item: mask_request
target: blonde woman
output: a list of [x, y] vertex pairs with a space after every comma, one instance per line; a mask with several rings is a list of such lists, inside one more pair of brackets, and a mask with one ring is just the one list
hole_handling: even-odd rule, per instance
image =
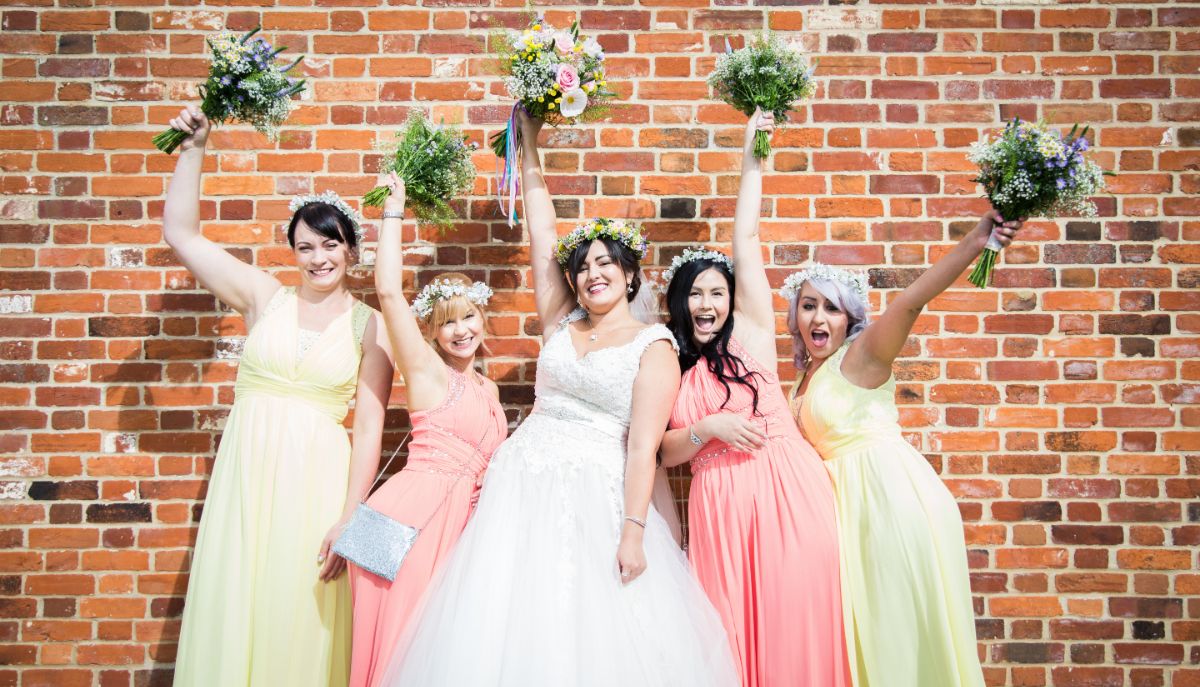
[[486, 285], [458, 273], [439, 274], [410, 305], [403, 295], [401, 228], [405, 199], [403, 182], [394, 174], [381, 177], [377, 185], [393, 189], [385, 203], [374, 278], [386, 327], [404, 383], [412, 433], [405, 469], [388, 480], [367, 502], [372, 509], [421, 530], [392, 582], [350, 563], [354, 602], [352, 686], [365, 687], [378, 684], [396, 645], [426, 587], [467, 524], [482, 475], [495, 448], [505, 439], [507, 427], [496, 384], [475, 370], [476, 356], [485, 337], [486, 306], [493, 291]]

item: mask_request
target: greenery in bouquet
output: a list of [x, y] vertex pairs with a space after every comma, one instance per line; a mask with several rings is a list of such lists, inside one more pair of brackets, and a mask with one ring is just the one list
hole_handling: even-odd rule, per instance
[[[292, 96], [304, 90], [305, 81], [287, 76], [299, 63], [302, 57], [285, 66], [278, 65], [274, 59], [287, 48], [273, 48], [265, 39], [255, 36], [260, 27], [241, 35], [225, 32], [206, 40], [212, 52], [208, 78], [199, 88], [202, 98], [201, 110], [212, 123], [221, 124], [234, 119], [249, 124], [272, 140], [277, 140], [280, 126], [285, 122], [293, 107]], [[171, 154], [190, 134], [173, 129], [167, 129], [154, 137], [153, 142], [159, 150]]]
[[[384, 174], [394, 172], [405, 182], [407, 203], [420, 223], [448, 227], [457, 217], [449, 202], [466, 193], [472, 188], [477, 171], [471, 157], [477, 145], [468, 141], [458, 126], [444, 124], [432, 125], [423, 112], [415, 110], [410, 113], [406, 126], [396, 134], [393, 145], [385, 154], [380, 171]], [[363, 205], [381, 207], [390, 193], [389, 187], [381, 186], [373, 189], [364, 196]]]
[[[766, 33], [751, 39], [747, 46], [737, 50], [730, 49], [727, 42], [727, 51], [718, 57], [713, 72], [707, 81], [718, 97], [749, 117], [757, 109], [773, 114], [778, 121], [786, 121], [788, 112], [801, 100], [811, 98], [817, 90], [812, 68], [799, 50], [774, 34]], [[754, 155], [761, 160], [768, 157], [771, 150], [769, 134], [758, 130], [755, 137]]]
[[[1085, 136], [1089, 127], [1074, 126], [1066, 136], [1042, 123], [1024, 122], [1014, 118], [999, 136], [972, 143], [968, 157], [980, 170], [975, 181], [981, 184], [994, 209], [1007, 221], [1036, 216], [1055, 217], [1061, 215], [1095, 216], [1096, 210], [1091, 198], [1104, 190], [1104, 172], [1097, 163], [1084, 157], [1090, 146]], [[981, 288], [990, 284], [1000, 245], [992, 238], [968, 280]]]

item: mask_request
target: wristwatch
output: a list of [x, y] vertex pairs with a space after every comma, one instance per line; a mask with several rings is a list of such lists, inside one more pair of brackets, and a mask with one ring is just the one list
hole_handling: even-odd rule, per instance
[[702, 446], [704, 443], [699, 436], [695, 433], [693, 428], [689, 425], [689, 438], [692, 443], [697, 446]]

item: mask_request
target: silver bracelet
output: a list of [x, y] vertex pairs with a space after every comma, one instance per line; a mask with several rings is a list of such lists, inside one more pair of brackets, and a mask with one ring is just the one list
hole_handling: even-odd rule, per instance
[[693, 426], [688, 426], [689, 434], [689, 439], [691, 443], [697, 446], [703, 446], [704, 443], [698, 435], [694, 431]]
[[382, 219], [403, 219], [404, 215], [403, 211], [385, 211], [382, 215]]
[[634, 516], [626, 515], [623, 520], [629, 521], [645, 529], [646, 525], [646, 521], [635, 517]]

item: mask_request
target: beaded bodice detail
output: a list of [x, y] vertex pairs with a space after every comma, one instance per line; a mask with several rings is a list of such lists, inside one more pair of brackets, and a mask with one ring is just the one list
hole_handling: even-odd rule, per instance
[[578, 422], [611, 436], [622, 436], [627, 432], [631, 417], [634, 383], [641, 365], [641, 354], [654, 340], [665, 339], [675, 345], [670, 331], [659, 323], [640, 330], [629, 342], [596, 350], [579, 357], [573, 344], [568, 325], [586, 317], [586, 311], [577, 309], [559, 323], [558, 329], [549, 337], [538, 359], [538, 373], [535, 387], [536, 403], [533, 414], [544, 413], [557, 418]]
[[448, 381], [447, 396], [443, 402], [433, 409], [411, 412], [412, 433], [406, 470], [458, 476], [477, 477], [485, 470], [494, 450], [505, 439], [507, 426], [502, 406], [487, 387], [475, 380], [473, 373], [469, 376], [447, 366]]

